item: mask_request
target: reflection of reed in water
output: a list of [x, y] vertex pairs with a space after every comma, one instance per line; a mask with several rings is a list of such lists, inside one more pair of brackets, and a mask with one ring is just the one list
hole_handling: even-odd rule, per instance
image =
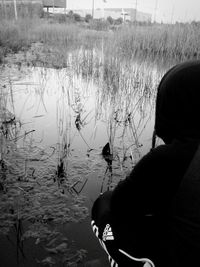
[[100, 193], [103, 193], [103, 189], [106, 176], [108, 174], [107, 191], [111, 190], [110, 189], [110, 187], [112, 183], [113, 171], [112, 167], [113, 155], [112, 155], [110, 146], [109, 142], [103, 147], [102, 151], [102, 155], [107, 164], [107, 165], [104, 175], [100, 191]]
[[82, 95], [81, 97], [81, 93], [79, 89], [78, 91], [78, 88], [76, 88], [75, 93], [75, 97], [74, 102], [72, 106], [73, 109], [75, 114], [76, 114], [75, 119], [75, 123], [76, 129], [77, 129], [80, 136], [88, 148], [88, 153], [93, 150], [90, 146], [86, 140], [86, 139], [83, 135], [81, 131], [88, 123], [89, 125], [90, 119], [88, 120], [89, 115], [90, 117], [91, 111], [85, 111], [85, 107], [83, 106], [86, 104], [82, 102], [85, 101], [86, 101]]
[[104, 78], [102, 81], [101, 87], [98, 91], [97, 106], [99, 108], [98, 115], [102, 114], [108, 123], [108, 130], [111, 143], [120, 136], [116, 137], [116, 128], [118, 128], [118, 134], [121, 130], [121, 144], [126, 144], [125, 136], [125, 132], [129, 142], [129, 146], [134, 144], [138, 152], [141, 144], [140, 138], [145, 128], [153, 113], [154, 107], [153, 105], [155, 96], [155, 89], [158, 81], [157, 72], [153, 69], [147, 68], [147, 66], [128, 63], [124, 64], [120, 64], [114, 61], [108, 62], [105, 62], [106, 68], [104, 68]]
[[[17, 143], [20, 137], [18, 137], [21, 129], [21, 124], [19, 120], [17, 120], [16, 116], [8, 110], [5, 104], [8, 96], [4, 94], [2, 89], [1, 93], [0, 108], [0, 185], [1, 203], [0, 207], [1, 221], [0, 226], [1, 230], [0, 232], [4, 234], [8, 234], [9, 230], [13, 225], [14, 229], [14, 242], [8, 235], [8, 241], [16, 245], [16, 249], [17, 263], [19, 264], [20, 255], [25, 259], [24, 249], [23, 244], [23, 232], [22, 220], [20, 214], [20, 203], [21, 199], [20, 192], [21, 188], [16, 185], [12, 184], [14, 175], [16, 181], [18, 180], [19, 170], [17, 165], [15, 165], [16, 160], [12, 157], [15, 153], [19, 158]], [[24, 167], [24, 172], [26, 167], [22, 165], [19, 167]], [[25, 138], [25, 134], [20, 138]], [[14, 187], [12, 190], [12, 186]], [[25, 173], [22, 174], [25, 175]]]
[[72, 170], [70, 167], [71, 147], [71, 143], [69, 142], [68, 135], [69, 129], [65, 129], [64, 133], [62, 137], [62, 142], [57, 145], [59, 145], [58, 156], [58, 160], [56, 174], [56, 180], [61, 193], [65, 194], [67, 192], [66, 191], [72, 194], [80, 195], [85, 186], [87, 182], [87, 179], [77, 178], [76, 178], [74, 182], [74, 176], [71, 174]]
[[[107, 124], [108, 139], [112, 150], [116, 145], [120, 145], [123, 151], [122, 155], [121, 164], [128, 158], [132, 159], [134, 165], [136, 161], [133, 159], [140, 157], [140, 148], [142, 144], [142, 136], [145, 129], [152, 116], [154, 108], [153, 103], [154, 103], [155, 91], [159, 78], [157, 69], [148, 64], [148, 62], [142, 64], [130, 61], [123, 62], [122, 60], [112, 54], [108, 57], [105, 57], [105, 48], [103, 43], [101, 51], [89, 50], [82, 49], [77, 53], [70, 54], [69, 61], [75, 73], [87, 83], [92, 80], [95, 86], [96, 94], [96, 111], [95, 119], [97, 123], [99, 119], [105, 120]], [[84, 113], [83, 108], [80, 108], [80, 94], [74, 97], [74, 101], [73, 105], [76, 106], [75, 125], [82, 139], [90, 150], [90, 145], [81, 130], [84, 126]], [[82, 89], [76, 91], [80, 93]]]
[[[10, 156], [13, 154], [13, 150], [17, 152], [17, 146], [16, 142], [19, 138], [19, 134], [21, 129], [21, 122], [16, 118], [15, 114], [9, 111], [7, 106], [8, 106], [9, 101], [14, 112], [14, 102], [12, 88], [10, 83], [10, 93], [9, 95], [7, 85], [0, 87], [0, 194], [4, 195], [4, 197], [1, 196], [1, 203], [0, 208], [1, 220], [0, 226], [1, 230], [4, 234], [8, 233], [9, 229], [13, 224], [15, 232], [13, 236], [17, 239], [13, 243], [16, 244], [17, 263], [19, 264], [20, 254], [25, 259], [23, 244], [23, 237], [22, 239], [23, 232], [22, 221], [19, 214], [19, 201], [20, 195], [16, 195], [16, 192], [14, 191], [11, 197], [16, 200], [15, 205], [12, 205], [12, 202], [9, 203], [9, 196], [7, 199], [6, 195], [9, 194], [9, 183], [12, 181], [10, 173], [12, 167], [12, 173], [16, 167], [13, 164], [13, 160]], [[8, 240], [12, 243], [13, 241], [8, 237]], [[14, 217], [14, 220], [10, 220], [8, 219]], [[9, 207], [6, 209], [6, 205]], [[24, 139], [25, 135], [22, 136]], [[19, 192], [21, 191], [17, 190]]]
[[154, 69], [149, 68], [145, 65], [131, 64], [131, 62], [121, 63], [116, 58], [112, 59], [108, 59], [104, 59], [104, 66], [102, 69], [103, 73], [102, 78], [98, 85], [96, 97], [96, 104], [97, 108], [96, 113], [96, 119], [103, 119], [107, 126], [108, 144], [105, 145], [102, 152], [107, 151], [109, 144], [110, 153], [112, 157], [108, 156], [104, 157], [107, 163], [107, 167], [103, 179], [101, 190], [103, 190], [103, 185], [108, 170], [110, 170], [111, 177], [114, 177], [113, 170], [113, 164], [117, 161], [121, 171], [121, 177], [125, 176], [127, 163], [130, 162], [133, 167], [142, 155], [141, 151], [143, 134], [154, 112], [155, 89], [158, 82], [158, 72]]
[[[58, 154], [56, 176], [57, 183], [60, 188], [62, 193], [65, 193], [67, 189], [67, 191], [73, 194], [79, 195], [81, 193], [87, 182], [87, 179], [83, 179], [79, 177], [75, 177], [71, 174], [74, 172], [73, 167], [71, 163], [73, 160], [73, 156], [71, 152], [73, 145], [74, 140], [77, 134], [77, 131], [83, 141], [86, 145], [88, 149], [88, 153], [92, 150], [89, 145], [86, 139], [82, 133], [82, 129], [89, 123], [88, 119], [91, 112], [86, 112], [84, 104], [87, 99], [83, 96], [83, 92], [79, 89], [78, 82], [75, 77], [69, 76], [67, 80], [63, 78], [59, 76], [60, 85], [62, 89], [58, 98], [57, 103], [57, 114], [58, 136]], [[68, 75], [66, 72], [64, 75]], [[75, 164], [78, 166], [78, 163]]]
[[[33, 130], [25, 131], [24, 126], [18, 119], [14, 112], [15, 104], [14, 99], [5, 94], [0, 84], [0, 91], [1, 95], [0, 102], [0, 213], [1, 217], [0, 224], [0, 234], [7, 235], [16, 247], [17, 255], [17, 262], [24, 257], [24, 239], [29, 238], [33, 238], [36, 245], [42, 244], [47, 253], [51, 253], [49, 257], [35, 264], [44, 264], [48, 262], [54, 262], [55, 265], [65, 264], [69, 261], [75, 261], [80, 258], [78, 252], [71, 251], [64, 236], [56, 230], [58, 225], [69, 223], [71, 221], [78, 221], [84, 218], [87, 214], [87, 210], [83, 205], [82, 197], [72, 195], [62, 194], [60, 190], [53, 180], [55, 176], [55, 168], [60, 178], [63, 178], [63, 164], [64, 160], [70, 153], [70, 148], [71, 140], [68, 131], [63, 141], [62, 152], [59, 158], [59, 166], [56, 166], [55, 159], [56, 148], [53, 146], [43, 149], [34, 139]], [[46, 86], [39, 91], [37, 87], [34, 92], [39, 98], [38, 107], [42, 104], [45, 111], [45, 94]], [[65, 124], [64, 117], [60, 117], [60, 125], [59, 133], [63, 133], [64, 128], [61, 124]], [[9, 105], [10, 109], [7, 107], [8, 101], [8, 96], [13, 100], [13, 106]], [[72, 184], [68, 179], [68, 188], [73, 188]]]

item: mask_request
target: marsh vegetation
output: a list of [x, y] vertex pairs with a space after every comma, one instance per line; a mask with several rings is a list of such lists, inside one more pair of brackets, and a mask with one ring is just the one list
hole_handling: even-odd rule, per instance
[[[33, 16], [28, 16], [31, 18], [19, 18], [18, 21], [1, 19], [0, 34], [1, 60], [7, 52], [15, 52], [29, 49], [33, 43], [41, 43], [47, 50], [51, 48], [58, 51], [65, 59], [69, 51], [81, 48], [88, 49], [101, 49], [101, 42], [104, 41], [104, 52], [107, 58], [107, 55], [125, 59], [132, 59], [136, 57], [143, 58], [143, 60], [151, 59], [165, 62], [167, 60], [183, 61], [189, 59], [197, 59], [199, 56], [199, 35], [200, 37], [199, 23], [179, 23], [171, 25], [159, 24], [151, 24], [143, 26], [125, 24], [115, 28], [112, 30], [106, 27], [106, 32], [102, 26], [98, 31], [98, 26], [90, 27], [91, 21], [87, 22], [75, 22], [71, 21], [60, 23], [59, 19], [34, 18]], [[97, 25], [101, 24], [101, 22], [96, 22]], [[62, 67], [62, 60], [59, 67]]]
[[93, 259], [93, 254], [86, 251], [89, 245], [77, 248], [68, 238], [66, 227], [72, 222], [81, 227], [81, 222], [87, 218], [93, 201], [103, 191], [112, 189], [118, 181], [124, 178], [141, 156], [149, 150], [151, 145], [151, 135], [153, 127], [155, 95], [157, 85], [166, 70], [175, 63], [190, 59], [198, 59], [200, 51], [199, 40], [200, 31], [198, 23], [169, 25], [160, 24], [140, 25], [123, 25], [113, 28], [94, 27], [94, 22], [75, 22], [52, 18], [40, 18], [33, 16], [28, 19], [22, 16], [16, 21], [7, 18], [1, 19], [0, 32], [0, 184], [0, 231], [4, 248], [12, 242], [17, 249], [12, 267], [27, 262], [25, 245], [39, 251], [32, 256], [28, 266], [78, 266], [85, 256], [87, 260]]

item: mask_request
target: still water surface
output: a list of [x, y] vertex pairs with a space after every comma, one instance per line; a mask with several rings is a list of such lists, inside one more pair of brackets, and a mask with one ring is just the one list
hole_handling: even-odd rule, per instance
[[[84, 205], [90, 210], [94, 201], [101, 192], [112, 189], [120, 179], [124, 179], [141, 156], [148, 152], [151, 146], [151, 138], [153, 129], [154, 117], [155, 90], [162, 75], [156, 66], [140, 65], [134, 64], [132, 73], [124, 73], [120, 78], [117, 88], [111, 87], [112, 83], [107, 84], [104, 80], [97, 83], [95, 79], [83, 77], [83, 75], [77, 75], [67, 69], [57, 70], [49, 68], [34, 68], [18, 69], [13, 66], [7, 66], [1, 70], [1, 80], [4, 85], [4, 94], [6, 88], [6, 108], [21, 122], [21, 132], [26, 133], [30, 141], [51, 155], [51, 160], [58, 166], [62, 161], [67, 178], [77, 182], [74, 188], [77, 194], [82, 194], [85, 198]], [[59, 229], [65, 236], [74, 241], [75, 247], [87, 250], [86, 262], [91, 260], [100, 259], [102, 266], [106, 266], [107, 262], [99, 244], [92, 234], [90, 226], [90, 218], [89, 216], [81, 222], [66, 224]], [[13, 266], [37, 266], [35, 259], [42, 256], [41, 250], [30, 241], [26, 241], [24, 248], [25, 258], [21, 256], [18, 263], [16, 259], [16, 251], [14, 246], [3, 236], [0, 243], [1, 254], [0, 259], [4, 267]], [[102, 157], [102, 149], [110, 141], [112, 166]], [[18, 145], [24, 141], [19, 139]], [[3, 255], [7, 250], [10, 254]]]

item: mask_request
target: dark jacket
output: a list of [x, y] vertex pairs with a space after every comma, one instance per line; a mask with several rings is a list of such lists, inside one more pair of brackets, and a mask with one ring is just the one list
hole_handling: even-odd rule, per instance
[[[113, 191], [102, 196], [95, 202], [92, 212], [92, 216], [101, 229], [101, 222], [108, 219], [112, 229], [115, 240], [114, 247], [122, 249], [135, 257], [146, 257], [150, 259], [154, 262], [156, 267], [179, 267], [200, 266], [199, 262], [200, 240], [200, 207], [195, 203], [200, 203], [200, 169], [198, 178], [195, 182], [188, 180], [187, 183], [183, 183], [189, 166], [195, 155], [200, 142], [200, 125], [199, 121], [200, 115], [200, 61], [190, 61], [178, 65], [169, 70], [164, 76], [159, 84], [156, 101], [155, 134], [163, 140], [165, 144], [153, 149], [139, 161], [130, 174], [125, 180], [119, 183]], [[136, 264], [124, 265], [123, 260], [112, 250], [114, 259], [118, 262], [120, 267], [131, 266], [142, 266]], [[106, 206], [106, 213], [103, 212], [103, 206]], [[182, 193], [183, 199], [179, 198]]]
[[[172, 214], [172, 208], [173, 200], [177, 192], [183, 177], [197, 149], [198, 145], [198, 141], [181, 142], [175, 139], [174, 142], [168, 145], [162, 145], [154, 149], [141, 159], [129, 176], [123, 181], [119, 183], [112, 193], [110, 203], [110, 209], [112, 220], [112, 226], [114, 235], [118, 238], [118, 243], [124, 245], [124, 249], [130, 252], [129, 253], [138, 257], [146, 256], [154, 261], [156, 266], [166, 266], [170, 267], [179, 266], [192, 266], [191, 262], [198, 264], [196, 251], [197, 251], [196, 243], [190, 244], [191, 240], [183, 240], [184, 234], [176, 231], [177, 226]], [[195, 227], [193, 231], [195, 235], [197, 230]], [[185, 226], [179, 222], [179, 227]], [[126, 228], [126, 234], [123, 232]], [[198, 230], [200, 235], [200, 227]]]

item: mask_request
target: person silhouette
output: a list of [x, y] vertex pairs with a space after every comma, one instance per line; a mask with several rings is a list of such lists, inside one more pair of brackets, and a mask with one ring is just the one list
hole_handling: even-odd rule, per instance
[[[152, 141], [152, 149], [140, 159], [131, 172], [124, 180], [119, 182], [113, 190], [102, 194], [95, 200], [91, 213], [91, 222], [93, 231], [108, 255], [111, 266], [128, 267], [154, 266], [159, 267], [178, 267], [199, 266], [200, 236], [200, 124], [200, 60], [184, 62], [174, 66], [164, 75], [159, 84], [157, 91], [154, 131]], [[163, 140], [163, 144], [155, 146], [157, 137]]]

